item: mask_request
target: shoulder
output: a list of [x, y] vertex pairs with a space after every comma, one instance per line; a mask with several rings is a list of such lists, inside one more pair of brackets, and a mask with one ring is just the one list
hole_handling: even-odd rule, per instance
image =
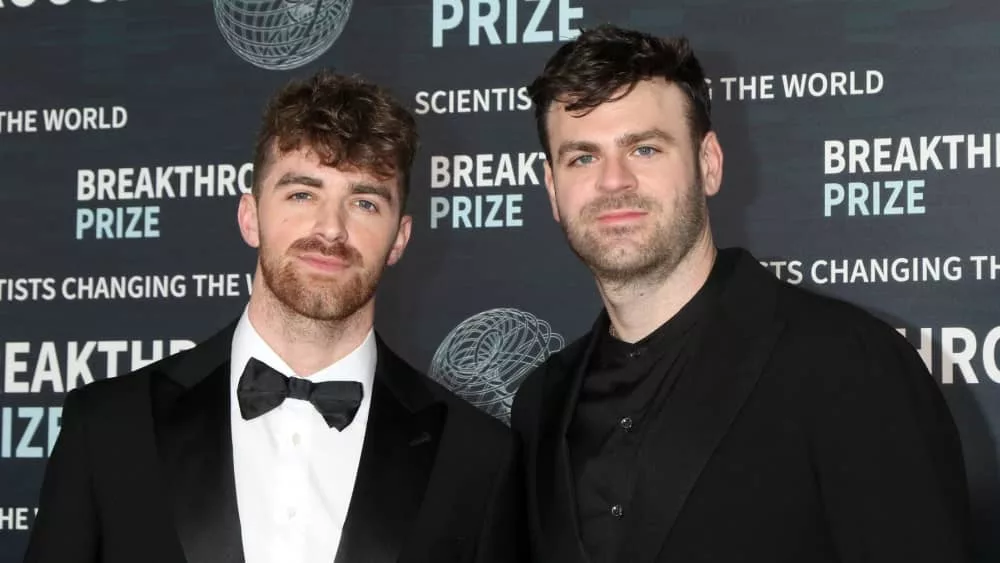
[[808, 289], [779, 282], [774, 316], [786, 326], [786, 339], [808, 348], [821, 348], [828, 353], [845, 352], [856, 352], [850, 357], [859, 358], [856, 354], [865, 351], [876, 351], [888, 348], [904, 352], [915, 352], [903, 336], [887, 322], [861, 307], [841, 299], [823, 295]]
[[777, 321], [785, 327], [784, 337], [794, 336], [797, 342], [822, 342], [828, 345], [842, 344], [863, 334], [876, 334], [882, 336], [898, 333], [884, 321], [862, 308], [843, 299], [824, 295], [818, 290], [780, 280], [769, 270], [763, 267], [753, 255], [742, 249], [726, 249], [720, 251], [720, 256], [724, 254], [735, 263], [723, 303], [727, 310], [753, 311], [750, 315], [741, 314], [734, 317], [742, 323], [765, 324], [770, 321]]
[[564, 382], [568, 378], [573, 377], [576, 368], [586, 350], [591, 338], [592, 333], [588, 332], [569, 344], [561, 350], [549, 356], [545, 361], [526, 376], [518, 389], [513, 403], [511, 415], [512, 427], [517, 430], [535, 426], [534, 422], [539, 415], [542, 407], [542, 401], [547, 389]]
[[380, 367], [376, 371], [383, 377], [382, 381], [390, 386], [399, 397], [404, 398], [414, 406], [434, 404], [443, 404], [447, 410], [447, 426], [460, 430], [461, 434], [472, 436], [487, 443], [505, 440], [510, 431], [502, 422], [477, 408], [418, 369], [397, 354], [380, 340], [378, 350]]
[[526, 376], [518, 391], [518, 395], [533, 396], [540, 393], [547, 383], [550, 383], [572, 373], [581, 357], [585, 352], [592, 335], [589, 332], [570, 343], [562, 349], [551, 355], [541, 364]]
[[772, 354], [767, 379], [783, 382], [782, 387], [788, 395], [799, 397], [813, 409], [820, 405], [841, 404], [855, 410], [867, 405], [874, 409], [892, 410], [890, 406], [907, 397], [923, 396], [930, 401], [936, 401], [940, 391], [925, 362], [912, 344], [898, 331], [876, 315], [844, 300], [821, 295], [811, 290], [781, 283], [775, 310], [776, 319], [784, 325]]
[[66, 440], [85, 440], [94, 444], [110, 444], [131, 433], [141, 421], [151, 413], [151, 381], [159, 376], [159, 365], [151, 364], [141, 369], [111, 378], [98, 380], [72, 390], [63, 398], [60, 435], [67, 434]]
[[445, 404], [448, 409], [449, 422], [465, 428], [467, 432], [482, 436], [487, 440], [505, 440], [509, 434], [508, 427], [499, 420], [478, 408], [426, 375], [418, 372], [420, 377], [424, 379], [425, 384], [437, 401]]
[[180, 386], [185, 384], [178, 381], [182, 375], [187, 379], [194, 381], [208, 373], [206, 360], [223, 361], [228, 359], [228, 336], [232, 335], [231, 328], [221, 331], [209, 339], [193, 347], [162, 358], [139, 369], [112, 378], [97, 380], [70, 392], [66, 399], [69, 403], [71, 394], [74, 403], [89, 410], [114, 412], [115, 405], [135, 402], [150, 395], [152, 387], [161, 385]]
[[548, 372], [558, 374], [564, 373], [572, 370], [576, 365], [579, 359], [586, 349], [591, 339], [592, 334], [589, 330], [587, 333], [573, 341], [557, 352], [551, 355], [536, 369], [534, 373]]
[[[745, 277], [753, 291], [741, 293], [741, 300], [755, 300], [768, 306], [746, 305], [756, 310], [752, 316], [740, 316], [741, 333], [749, 335], [747, 342], [767, 342], [768, 349], [755, 351], [767, 356], [751, 399], [766, 409], [759, 412], [783, 412], [788, 418], [801, 421], [805, 428], [837, 429], [857, 426], [861, 420], [876, 421], [870, 424], [886, 428], [907, 416], [947, 421], [947, 411], [938, 384], [914, 346], [894, 327], [876, 314], [846, 300], [825, 295], [813, 289], [787, 284], [762, 268]], [[733, 343], [712, 341], [710, 336], [706, 341], [707, 353], [732, 352]], [[752, 335], [771, 326], [776, 329], [774, 340], [757, 340]], [[742, 307], [741, 302], [731, 302], [728, 307]]]
[[[728, 332], [746, 335], [748, 343], [767, 342], [767, 360], [762, 382], [778, 383], [781, 396], [801, 397], [803, 393], [821, 398], [833, 396], [833, 391], [846, 398], [859, 393], [873, 394], [898, 392], [901, 387], [927, 387], [934, 382], [918, 353], [900, 332], [875, 314], [843, 299], [822, 295], [819, 291], [781, 281], [746, 251], [741, 251], [719, 317], [721, 323], [738, 323], [738, 330]], [[709, 336], [707, 347], [712, 353], [721, 348], [732, 353], [734, 342], [713, 342]], [[761, 331], [775, 335], [773, 340], [758, 340], [753, 336]]]
[[148, 392], [151, 379], [162, 374], [163, 366], [168, 365], [174, 358], [168, 357], [148, 365], [140, 369], [107, 379], [96, 380], [72, 391], [67, 395], [66, 404], [74, 403], [85, 410], [106, 411], [118, 403], [135, 401], [143, 394]]
[[442, 446], [449, 456], [467, 469], [491, 467], [499, 467], [508, 462], [513, 450], [513, 436], [508, 426], [498, 419], [475, 406], [421, 372], [414, 372], [413, 377], [419, 377], [437, 405], [443, 405], [446, 413], [442, 434]]

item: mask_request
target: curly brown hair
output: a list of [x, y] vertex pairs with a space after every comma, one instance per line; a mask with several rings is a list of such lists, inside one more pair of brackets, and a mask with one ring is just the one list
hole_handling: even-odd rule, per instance
[[348, 76], [322, 70], [307, 79], [292, 80], [270, 99], [265, 110], [255, 149], [253, 195], [259, 199], [264, 171], [273, 153], [282, 154], [305, 147], [315, 152], [325, 166], [366, 171], [384, 181], [397, 176], [400, 192], [400, 211], [404, 213], [409, 186], [410, 173], [419, 141], [414, 116], [385, 89], [356, 75]]
[[546, 115], [554, 102], [565, 103], [568, 111], [585, 113], [604, 103], [626, 96], [639, 81], [660, 78], [676, 85], [683, 91], [688, 102], [687, 115], [693, 143], [696, 148], [711, 129], [711, 101], [704, 73], [687, 40], [683, 37], [664, 39], [642, 32], [605, 24], [583, 32], [575, 39], [559, 48], [547, 62], [541, 75], [536, 78], [527, 89], [534, 104], [537, 132], [544, 151], [550, 159]]

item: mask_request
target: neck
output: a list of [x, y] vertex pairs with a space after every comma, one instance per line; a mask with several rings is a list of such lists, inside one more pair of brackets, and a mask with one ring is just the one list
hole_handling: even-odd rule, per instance
[[627, 342], [637, 342], [668, 321], [695, 296], [707, 280], [715, 261], [716, 250], [710, 234], [706, 232], [670, 272], [654, 272], [644, 277], [622, 281], [597, 280], [599, 290], [611, 321], [616, 337]]
[[248, 306], [248, 316], [252, 325], [261, 337], [288, 365], [296, 375], [307, 377], [338, 361], [360, 346], [372, 328], [374, 319], [374, 298], [346, 319], [334, 321], [321, 321], [305, 317], [295, 312], [279, 301], [260, 280], [259, 274], [255, 279], [254, 287]]

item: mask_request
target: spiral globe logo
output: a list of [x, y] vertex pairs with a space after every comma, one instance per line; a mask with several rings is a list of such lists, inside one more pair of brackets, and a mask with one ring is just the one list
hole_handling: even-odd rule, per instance
[[511, 408], [516, 391], [526, 375], [564, 345], [564, 338], [553, 331], [548, 323], [529, 313], [510, 308], [499, 308], [482, 312], [467, 319], [454, 328], [441, 343], [431, 361], [429, 376], [472, 404], [509, 425]]
[[341, 34], [347, 22], [353, 0], [214, 0], [214, 11], [220, 31], [228, 44], [239, 57], [254, 65], [267, 70], [287, 70], [302, 66], [316, 59], [328, 50]]

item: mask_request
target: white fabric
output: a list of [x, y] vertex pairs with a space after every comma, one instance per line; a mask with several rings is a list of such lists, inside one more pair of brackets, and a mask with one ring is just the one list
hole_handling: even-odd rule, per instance
[[374, 332], [370, 331], [363, 343], [344, 358], [308, 377], [313, 382], [340, 380], [360, 381], [364, 385], [363, 400], [352, 423], [341, 432], [329, 426], [310, 402], [288, 398], [277, 408], [250, 421], [242, 419], [236, 395], [238, 381], [249, 359], [254, 357], [289, 377], [296, 377], [291, 369], [258, 334], [245, 311], [235, 330], [232, 344], [230, 393], [235, 485], [246, 563], [329, 563], [334, 560], [350, 503], [362, 450], [369, 411], [377, 354]]

